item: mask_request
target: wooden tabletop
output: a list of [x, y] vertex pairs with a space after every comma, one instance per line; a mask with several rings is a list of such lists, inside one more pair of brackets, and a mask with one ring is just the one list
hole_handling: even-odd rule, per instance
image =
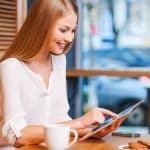
[[[113, 136], [110, 135], [106, 137], [102, 140], [96, 140], [90, 139], [80, 142], [78, 142], [68, 149], [69, 150], [116, 150], [120, 149], [117, 147], [120, 145], [126, 144], [131, 141], [143, 140], [150, 141], [150, 135], [143, 135], [139, 138], [129, 138]], [[47, 150], [46, 146], [42, 145], [41, 146], [37, 145], [32, 145], [34, 146], [25, 146], [18, 149], [16, 150]]]
[[143, 68], [139, 68], [139, 67], [137, 68], [128, 68], [124, 69], [126, 68], [120, 69], [101, 69], [103, 68], [99, 69], [67, 69], [67, 77], [91, 77], [104, 75], [107, 76], [113, 76], [128, 77], [137, 77], [146, 76], [150, 76], [150, 67]]

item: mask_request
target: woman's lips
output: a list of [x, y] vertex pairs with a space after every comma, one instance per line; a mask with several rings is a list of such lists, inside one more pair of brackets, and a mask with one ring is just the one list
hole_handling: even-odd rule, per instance
[[57, 43], [57, 44], [60, 49], [64, 49], [66, 45], [66, 44]]

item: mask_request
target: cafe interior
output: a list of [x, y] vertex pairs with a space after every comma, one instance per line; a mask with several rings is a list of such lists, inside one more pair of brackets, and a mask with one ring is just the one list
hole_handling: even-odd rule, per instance
[[[88, 139], [76, 143], [69, 149], [73, 150], [88, 149], [94, 150], [98, 149], [107, 150], [114, 150], [121, 149], [123, 145], [129, 145], [130, 141], [139, 144], [138, 141], [147, 140], [150, 149], [150, 94], [150, 0], [75, 0], [79, 8], [80, 17], [79, 18], [78, 29], [74, 43], [69, 51], [66, 55], [67, 61], [67, 68], [66, 72], [67, 78], [67, 94], [70, 107], [69, 114], [73, 119], [84, 114], [94, 107], [101, 107], [106, 108], [116, 113], [119, 113], [140, 101], [144, 101], [132, 112], [131, 112], [119, 128], [107, 136], [100, 140]], [[0, 56], [2, 56], [11, 44], [24, 21], [32, 4], [33, 0], [0, 0]], [[34, 146], [24, 147], [22, 150], [34, 149], [39, 150], [46, 150], [45, 146], [39, 146]]]

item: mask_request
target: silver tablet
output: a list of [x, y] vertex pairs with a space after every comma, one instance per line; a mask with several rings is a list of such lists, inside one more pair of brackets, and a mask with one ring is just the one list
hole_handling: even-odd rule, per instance
[[[99, 132], [107, 127], [112, 125], [113, 123], [118, 121], [121, 120], [122, 120], [122, 122], [127, 118], [129, 114], [135, 110], [138, 106], [144, 102], [144, 100], [141, 100], [139, 101], [135, 104], [126, 109], [119, 113], [117, 118], [115, 119], [110, 118], [106, 119], [103, 123], [97, 126], [92, 128], [91, 131], [86, 134], [82, 137], [81, 136], [80, 141], [88, 138]], [[99, 137], [102, 138], [102, 136]]]

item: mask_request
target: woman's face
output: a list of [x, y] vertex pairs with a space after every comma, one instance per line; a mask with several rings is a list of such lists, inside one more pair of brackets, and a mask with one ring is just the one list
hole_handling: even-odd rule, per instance
[[77, 26], [77, 15], [73, 12], [71, 12], [69, 13], [63, 17], [59, 19], [56, 23], [56, 25], [54, 29], [53, 34], [51, 37], [50, 43], [48, 49], [51, 53], [58, 55], [63, 53], [66, 47], [72, 43], [74, 39], [75, 33]]

